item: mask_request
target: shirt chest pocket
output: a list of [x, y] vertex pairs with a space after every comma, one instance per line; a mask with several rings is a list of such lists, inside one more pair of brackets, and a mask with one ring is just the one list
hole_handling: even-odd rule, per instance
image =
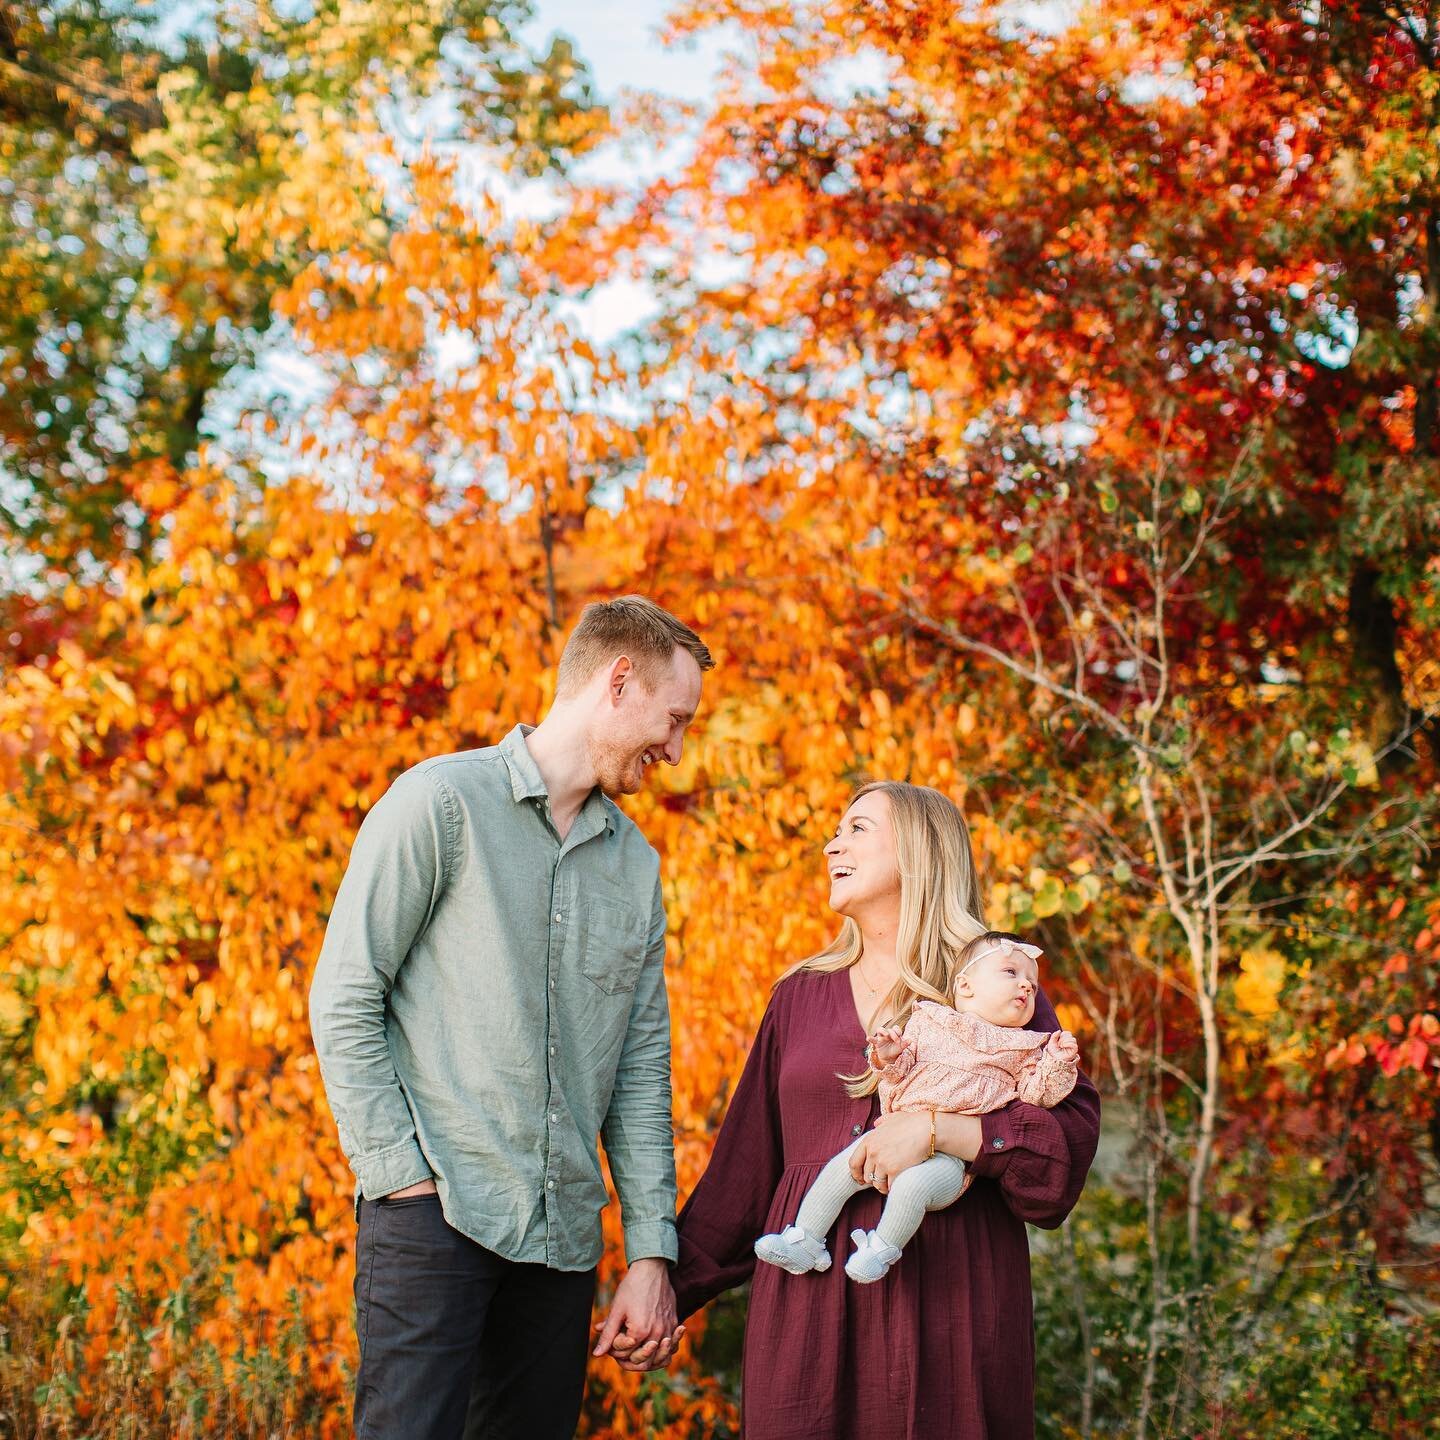
[[645, 958], [645, 934], [640, 915], [621, 901], [592, 896], [583, 902], [584, 934], [580, 962], [581, 972], [603, 992], [610, 995], [627, 994], [633, 991]]

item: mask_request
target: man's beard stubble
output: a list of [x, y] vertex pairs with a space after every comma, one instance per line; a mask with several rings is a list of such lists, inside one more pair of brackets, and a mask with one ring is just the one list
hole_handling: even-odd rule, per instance
[[[638, 754], [629, 746], [616, 742], [601, 742], [592, 740], [590, 744], [591, 761], [598, 787], [608, 796], [636, 794], [643, 784], [643, 769]], [[640, 779], [635, 778], [636, 768], [640, 769]]]

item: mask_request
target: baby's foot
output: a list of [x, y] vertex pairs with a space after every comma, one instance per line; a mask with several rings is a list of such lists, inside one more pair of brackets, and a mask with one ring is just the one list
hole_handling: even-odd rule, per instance
[[850, 1233], [856, 1249], [846, 1263], [845, 1270], [851, 1279], [859, 1283], [872, 1283], [884, 1277], [901, 1254], [901, 1250], [883, 1240], [875, 1230], [867, 1231], [856, 1229]]
[[778, 1234], [767, 1234], [755, 1242], [754, 1249], [758, 1258], [796, 1275], [812, 1272], [822, 1272], [830, 1268], [831, 1258], [822, 1239], [809, 1235], [800, 1225], [791, 1225]]

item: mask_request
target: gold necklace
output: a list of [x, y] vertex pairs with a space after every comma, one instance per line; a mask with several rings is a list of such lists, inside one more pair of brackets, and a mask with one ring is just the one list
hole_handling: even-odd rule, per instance
[[861, 962], [857, 959], [855, 963], [855, 968], [862, 983], [873, 998], [880, 993], [878, 989], [870, 984], [866, 978]]

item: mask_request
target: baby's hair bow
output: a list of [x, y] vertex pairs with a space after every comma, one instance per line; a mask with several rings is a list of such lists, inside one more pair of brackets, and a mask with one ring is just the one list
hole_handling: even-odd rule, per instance
[[970, 958], [954, 978], [958, 979], [981, 959], [991, 954], [1008, 950], [1015, 950], [1032, 960], [1038, 962], [1044, 952], [1040, 947], [1023, 942], [1002, 939], [985, 946]]

